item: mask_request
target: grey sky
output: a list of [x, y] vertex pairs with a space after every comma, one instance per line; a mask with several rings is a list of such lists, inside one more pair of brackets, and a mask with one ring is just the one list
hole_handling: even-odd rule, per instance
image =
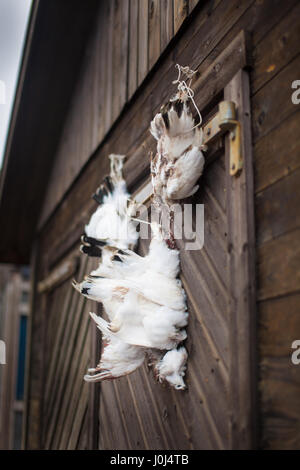
[[[32, 0], [0, 0], [0, 167], [1, 167], [3, 156], [7, 132], [9, 125], [11, 111], [13, 103], [18, 76], [20, 61], [22, 56], [23, 44], [30, 11], [30, 8]], [[5, 102], [4, 105], [1, 92], [3, 88], [3, 82], [5, 86]]]

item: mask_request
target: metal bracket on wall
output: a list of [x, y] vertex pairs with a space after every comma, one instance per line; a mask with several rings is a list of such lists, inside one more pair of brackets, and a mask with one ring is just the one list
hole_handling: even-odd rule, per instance
[[204, 137], [202, 142], [206, 145], [208, 145], [227, 132], [230, 132], [230, 175], [235, 175], [239, 173], [243, 167], [243, 163], [241, 143], [241, 127], [240, 123], [236, 118], [236, 107], [234, 102], [230, 101], [221, 101], [219, 104], [219, 108], [216, 115], [204, 125], [203, 132]]

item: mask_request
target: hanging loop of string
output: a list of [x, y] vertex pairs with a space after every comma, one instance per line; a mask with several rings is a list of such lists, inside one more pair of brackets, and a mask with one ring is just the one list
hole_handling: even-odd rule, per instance
[[[186, 131], [187, 133], [202, 125], [202, 117], [200, 112], [195, 102], [194, 97], [194, 92], [191, 87], [193, 77], [197, 72], [192, 70], [187, 66], [182, 66], [176, 63], [176, 67], [178, 70], [178, 75], [177, 79], [172, 82], [174, 84], [178, 84], [178, 90], [179, 94], [184, 94], [190, 99], [194, 106], [199, 117], [199, 122], [194, 126], [190, 130]], [[176, 96], [173, 100], [178, 99], [178, 92]], [[183, 74], [184, 79], [181, 78], [181, 74]], [[189, 83], [186, 83], [188, 79]]]

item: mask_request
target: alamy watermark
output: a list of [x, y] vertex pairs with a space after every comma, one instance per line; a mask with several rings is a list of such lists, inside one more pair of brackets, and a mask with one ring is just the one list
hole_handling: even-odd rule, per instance
[[2, 340], [0, 340], [0, 364], [6, 364], [6, 346], [4, 341]]
[[[153, 203], [149, 208], [140, 203], [135, 213], [131, 213], [130, 217], [137, 230], [139, 224], [139, 238], [146, 239], [152, 238], [151, 230], [149, 230], [149, 225], [156, 221], [161, 226], [164, 239], [167, 240], [171, 238], [175, 240], [183, 240], [185, 250], [201, 250], [204, 245], [204, 204], [174, 204], [169, 207], [164, 207], [159, 211]], [[124, 218], [118, 217], [114, 225], [113, 221], [106, 230], [101, 233], [101, 238], [105, 238], [122, 240], [126, 240], [132, 230], [132, 225], [124, 222]], [[112, 213], [116, 211], [116, 207], [112, 205]], [[109, 212], [108, 203], [106, 206]]]
[[291, 97], [291, 100], [293, 104], [298, 105], [300, 102], [300, 80], [294, 80], [291, 85], [291, 88], [296, 90], [292, 93]]
[[296, 350], [292, 353], [291, 360], [294, 365], [299, 365], [300, 363], [300, 340], [294, 340], [291, 346], [292, 349], [294, 349]]
[[5, 105], [6, 103], [6, 86], [4, 81], [2, 80], [0, 80], [0, 106], [1, 104]]

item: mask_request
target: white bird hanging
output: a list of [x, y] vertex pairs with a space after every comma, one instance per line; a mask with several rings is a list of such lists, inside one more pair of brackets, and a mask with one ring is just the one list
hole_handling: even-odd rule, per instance
[[[99, 269], [80, 284], [74, 283], [74, 287], [87, 297], [102, 303], [110, 319], [110, 323], [92, 313], [92, 317], [96, 322], [98, 327], [105, 335], [109, 333], [129, 344], [142, 346], [147, 348], [170, 349], [175, 347], [186, 338], [186, 333], [183, 328], [187, 323], [187, 317], [185, 295], [180, 281], [176, 278], [179, 266], [179, 251], [168, 248], [158, 224], [152, 222], [151, 226], [154, 233], [147, 256], [142, 257], [129, 250], [117, 253], [118, 260], [111, 258], [111, 270], [102, 269], [102, 262], [100, 262]], [[108, 277], [99, 276], [99, 272], [106, 272]]]
[[[74, 281], [73, 285], [80, 293], [88, 298], [102, 303], [109, 321], [93, 313], [89, 314], [103, 334], [103, 348], [98, 366], [89, 370], [83, 379], [93, 382], [116, 378], [131, 373], [143, 364], [146, 356], [150, 358], [155, 374], [159, 381], [166, 381], [176, 389], [185, 389], [184, 378], [186, 367], [187, 351], [181, 344], [187, 337], [186, 329], [188, 318], [185, 293], [178, 277], [179, 271], [179, 253], [171, 239], [164, 240], [162, 227], [155, 222], [151, 222], [152, 238], [147, 256], [141, 256], [133, 251], [139, 237], [133, 217], [138, 206], [131, 199], [122, 175], [124, 155], [110, 155], [111, 165], [111, 172], [94, 196], [99, 205], [86, 226], [81, 248], [82, 252], [99, 258], [99, 266], [80, 283]], [[155, 204], [161, 212], [175, 200], [183, 199], [195, 193], [198, 188], [196, 184], [202, 172], [204, 164], [202, 134], [200, 130], [201, 116], [195, 104], [190, 86], [193, 73], [189, 68], [178, 67], [178, 92], [152, 121], [150, 130], [157, 141], [157, 152], [151, 163], [151, 170]], [[194, 103], [200, 118], [200, 122], [196, 123], [190, 108], [190, 103]], [[190, 81], [188, 86], [184, 80], [180, 80], [182, 72]]]
[[[204, 157], [201, 149], [205, 148], [202, 144], [202, 132], [199, 126], [201, 123], [201, 116], [193, 98], [193, 92], [190, 87], [192, 78], [194, 72], [187, 68], [178, 66], [179, 72], [178, 78], [174, 83], [178, 83], [178, 93], [166, 105], [162, 106], [160, 113], [156, 114], [150, 125], [150, 131], [157, 141], [157, 151], [155, 156], [151, 160], [151, 171], [153, 188], [156, 204], [171, 204], [173, 200], [179, 200], [191, 196], [197, 191], [199, 187], [196, 183], [202, 173], [204, 165]], [[191, 103], [196, 107], [200, 121], [197, 123], [191, 112]], [[184, 80], [180, 80], [182, 71], [190, 80], [189, 86]]]
[[88, 369], [88, 374], [84, 375], [84, 380], [88, 382], [97, 382], [109, 379], [113, 379], [132, 373], [143, 364], [146, 354], [146, 349], [139, 347], [130, 345], [113, 336], [109, 334], [103, 334], [103, 338], [104, 346], [101, 355], [100, 361], [96, 368]]
[[81, 251], [91, 256], [101, 256], [103, 246], [111, 246], [119, 248], [134, 248], [137, 242], [139, 235], [136, 229], [136, 224], [131, 217], [136, 212], [136, 203], [132, 201], [126, 187], [126, 183], [122, 175], [123, 162], [126, 156], [120, 155], [111, 154], [109, 157], [111, 164], [111, 174], [104, 179], [104, 184], [101, 185], [93, 196], [99, 205], [95, 212], [93, 213], [89, 222], [85, 228], [85, 233], [82, 237], [82, 242]]

